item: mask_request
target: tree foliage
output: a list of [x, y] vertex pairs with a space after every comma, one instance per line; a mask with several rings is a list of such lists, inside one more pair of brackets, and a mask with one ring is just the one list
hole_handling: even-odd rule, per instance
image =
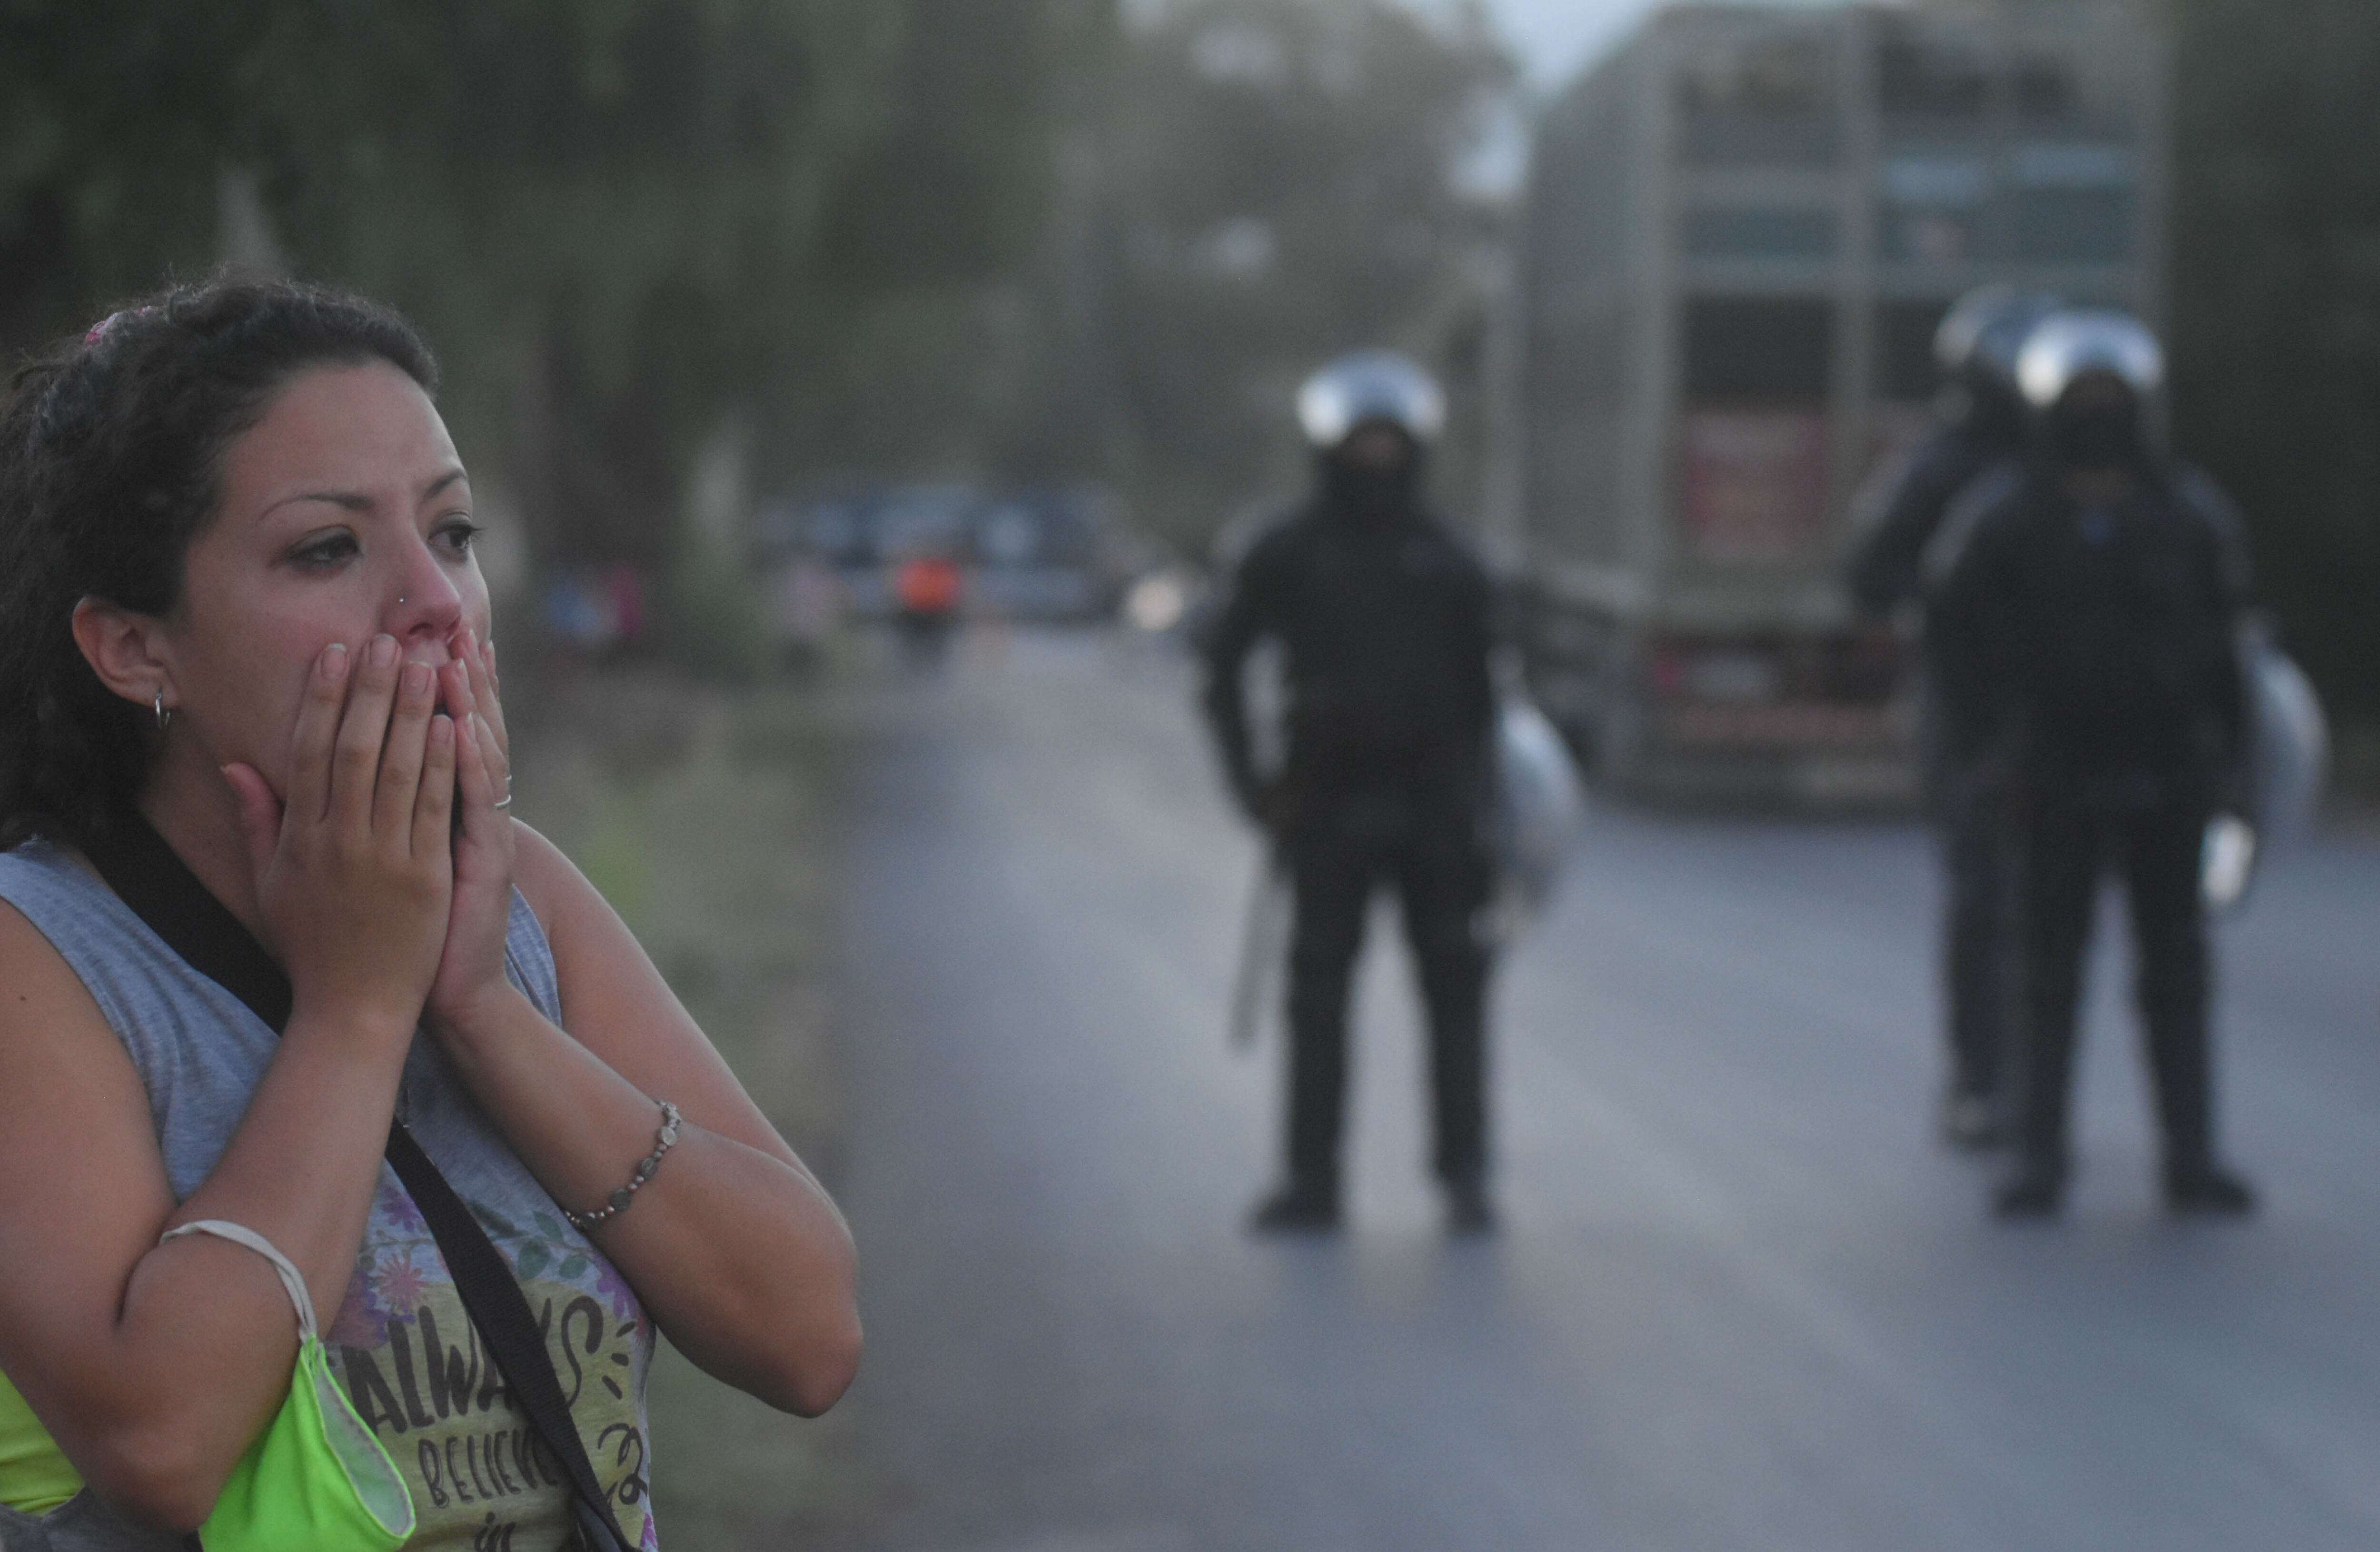
[[849, 359], [838, 347], [882, 299], [1012, 268], [1046, 199], [1049, 102], [1087, 0], [0, 0], [0, 343], [21, 347], [87, 321], [110, 298], [212, 266], [227, 175], [249, 180], [295, 269], [389, 297], [424, 324], [449, 364], [450, 401], [483, 467], [495, 464], [551, 556], [666, 564], [692, 452], [727, 417], [767, 427]]
[[1456, 174], [1484, 127], [1486, 108], [1512, 75], [1475, 6], [1436, 23], [1390, 0], [1178, 0], [1126, 36], [1113, 79], [1105, 176], [1114, 273], [1114, 357], [1131, 469], [1160, 520], [1182, 535], [1198, 534], [1299, 472], [1289, 404], [1298, 378], [1332, 354], [1372, 343], [1404, 346], [1461, 380], [1473, 376], [1483, 303], [1477, 265], [1496, 229], [1495, 207], [1464, 190]]
[[164, 263], [204, 254], [212, 235], [219, 165], [238, 118], [232, 90], [200, 63], [237, 55], [250, 45], [254, 27], [237, 6], [141, 6], [113, 0], [0, 0], [0, 339], [20, 346], [84, 321], [99, 299], [154, 285]]
[[887, 84], [881, 132], [844, 180], [828, 211], [821, 265], [836, 327], [813, 336], [802, 356], [799, 385], [772, 422], [778, 485], [842, 478], [1083, 476], [1102, 471], [1097, 409], [1084, 410], [1081, 383], [1098, 377], [1099, 346], [1083, 333], [1091, 203], [1082, 169], [1087, 145], [1099, 128], [1091, 116], [1114, 49], [1115, 0], [911, 0], [911, 27]]

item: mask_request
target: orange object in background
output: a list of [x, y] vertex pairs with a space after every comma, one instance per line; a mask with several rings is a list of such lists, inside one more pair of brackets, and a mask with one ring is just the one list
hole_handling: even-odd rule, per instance
[[956, 611], [965, 585], [959, 565], [946, 557], [922, 555], [899, 564], [893, 575], [893, 593], [900, 610], [912, 614], [942, 614]]

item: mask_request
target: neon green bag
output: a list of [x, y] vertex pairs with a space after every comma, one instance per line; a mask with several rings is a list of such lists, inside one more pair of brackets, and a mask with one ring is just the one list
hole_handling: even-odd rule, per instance
[[265, 1239], [242, 1226], [223, 1220], [198, 1220], [176, 1228], [164, 1239], [201, 1232], [229, 1240], [258, 1253], [273, 1265], [296, 1310], [301, 1340], [286, 1399], [276, 1416], [243, 1454], [198, 1534], [205, 1552], [394, 1552], [413, 1534], [417, 1521], [407, 1489], [390, 1458], [330, 1372], [308, 1288], [293, 1265]]

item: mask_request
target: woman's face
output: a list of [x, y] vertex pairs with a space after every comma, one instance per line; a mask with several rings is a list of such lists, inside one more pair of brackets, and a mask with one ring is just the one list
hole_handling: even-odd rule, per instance
[[241, 760], [256, 768], [276, 793], [285, 793], [292, 731], [306, 674], [324, 648], [336, 641], [359, 655], [382, 634], [394, 638], [403, 661], [437, 667], [453, 657], [458, 630], [484, 638], [489, 625], [489, 595], [471, 546], [476, 531], [468, 481], [446, 429], [424, 391], [397, 367], [375, 362], [307, 369], [281, 390], [258, 423], [226, 449], [218, 513], [188, 551], [182, 600], [164, 624], [179, 734], [186, 728], [215, 766]]

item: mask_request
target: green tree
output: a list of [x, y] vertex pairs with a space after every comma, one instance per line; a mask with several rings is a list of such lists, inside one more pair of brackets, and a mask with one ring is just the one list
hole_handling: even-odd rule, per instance
[[1115, 48], [1115, 0], [911, 0], [910, 23], [884, 91], [883, 130], [844, 177], [829, 209], [820, 269], [836, 327], [813, 338], [797, 391], [774, 416], [777, 463], [764, 471], [781, 485], [820, 476], [1064, 479], [1098, 472], [1104, 459], [1103, 406], [1095, 390], [1103, 359], [1084, 317], [1093, 299], [1093, 195], [1085, 174], [1104, 79]]
[[21, 348], [88, 321], [103, 299], [152, 287], [167, 265], [202, 263], [215, 237], [219, 175], [240, 117], [233, 87], [201, 62], [244, 56], [254, 46], [254, 17], [246, 7], [141, 6], [120, 0], [0, 0], [0, 344]]
[[328, 272], [399, 300], [430, 321], [452, 355], [467, 349], [473, 420], [495, 432], [519, 496], [552, 550], [663, 568], [673, 561], [686, 468], [697, 446], [721, 419], [768, 393], [819, 318], [812, 268], [826, 206], [845, 166], [863, 152], [873, 127], [873, 91], [898, 46], [900, 10], [856, 0], [490, 6], [450, 0], [443, 26], [415, 30], [422, 7], [388, 7], [403, 37], [355, 38], [326, 7], [275, 34], [285, 62], [329, 53], [358, 64], [351, 83], [320, 76], [300, 120], [318, 123], [369, 91], [368, 133], [275, 149], [295, 172], [286, 202], [298, 247]]
[[1390, 0], [1177, 0], [1126, 34], [1113, 79], [1104, 175], [1114, 274], [1111, 338], [1126, 425], [1128, 475], [1157, 523], [1187, 540], [1301, 475], [1289, 403], [1299, 378], [1326, 357], [1368, 343], [1404, 346], [1463, 383], [1473, 378], [1485, 300], [1479, 269], [1500, 226], [1497, 206], [1465, 190], [1458, 175], [1512, 73], [1476, 6], [1456, 6], [1439, 23]]
[[[1020, 267], [1050, 177], [1049, 108], [1075, 42], [1109, 8], [1104, 0], [0, 0], [0, 342], [21, 346], [87, 321], [109, 297], [147, 288], [167, 272], [203, 273], [221, 250], [224, 190], [253, 187], [293, 267], [390, 297], [423, 323], [449, 365], [449, 412], [524, 509], [547, 556], [670, 564], [693, 455], [724, 423], [772, 429], [808, 405], [836, 400], [882, 308]], [[910, 417], [892, 446], [953, 434]], [[754, 437], [783, 465], [801, 438]]]

